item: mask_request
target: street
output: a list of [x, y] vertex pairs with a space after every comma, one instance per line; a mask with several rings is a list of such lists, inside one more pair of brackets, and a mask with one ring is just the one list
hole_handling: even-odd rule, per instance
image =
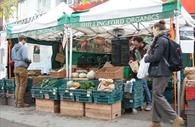
[[[93, 119], [84, 117], [72, 117], [62, 116], [59, 114], [57, 114], [42, 112], [35, 111], [34, 107], [27, 108], [21, 109], [17, 109], [13, 107], [9, 106], [4, 106], [0, 105], [0, 127], [146, 127], [150, 124], [151, 116], [151, 112], [147, 112], [143, 111], [137, 113], [139, 114], [135, 114], [127, 113], [122, 115], [122, 117], [114, 120], [109, 121]], [[163, 122], [162, 127], [171, 127], [171, 124], [164, 124]]]
[[0, 127], [32, 127], [34, 126], [30, 126], [18, 123], [14, 122], [4, 119], [0, 118]]

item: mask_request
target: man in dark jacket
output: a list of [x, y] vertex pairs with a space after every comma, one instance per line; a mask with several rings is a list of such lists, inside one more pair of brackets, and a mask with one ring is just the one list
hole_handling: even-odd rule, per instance
[[[150, 46], [143, 41], [142, 37], [136, 36], [135, 35], [132, 39], [132, 45], [136, 48], [131, 51], [133, 51], [130, 55], [130, 62], [134, 61], [135, 60], [140, 61], [147, 52]], [[144, 80], [144, 92], [146, 100], [146, 103], [147, 105], [145, 109], [146, 111], [150, 111], [152, 108], [152, 101], [150, 92], [147, 84], [147, 80]], [[137, 75], [136, 73], [135, 75]]]
[[180, 125], [184, 123], [183, 119], [177, 115], [165, 98], [163, 94], [165, 90], [168, 83], [169, 77], [171, 73], [168, 67], [165, 63], [165, 60], [163, 59], [167, 59], [169, 51], [168, 50], [168, 42], [167, 38], [163, 37], [165, 36], [164, 30], [165, 32], [165, 23], [164, 21], [160, 21], [160, 22], [155, 23], [153, 27], [154, 40], [148, 55], [146, 55], [145, 60], [146, 63], [150, 63], [149, 70], [149, 75], [152, 79], [152, 91], [153, 99], [152, 104], [153, 109], [152, 114], [152, 125], [151, 123], [150, 127], [161, 127], [160, 122], [161, 122], [162, 116], [167, 116], [169, 119], [174, 121], [173, 123], [173, 127], [180, 127]]

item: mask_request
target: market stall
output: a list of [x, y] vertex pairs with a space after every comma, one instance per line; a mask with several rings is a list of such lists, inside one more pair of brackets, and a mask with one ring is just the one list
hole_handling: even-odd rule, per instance
[[[113, 59], [119, 57], [112, 54], [122, 54], [124, 59], [128, 52], [128, 39], [124, 37], [129, 37], [135, 34], [143, 33], [149, 35], [150, 33], [149, 27], [157, 20], [161, 19], [165, 19], [176, 16], [175, 12], [179, 7], [176, 2], [169, 2], [165, 3], [154, 0], [123, 0], [123, 2], [116, 0], [110, 0], [102, 4], [90, 9], [89, 11], [78, 13], [74, 13], [71, 15], [64, 14], [52, 28], [60, 27], [60, 31], [57, 35], [63, 36], [62, 47], [66, 48], [65, 55], [66, 79], [57, 77], [57, 79], [50, 78], [45, 80], [32, 88], [31, 90], [33, 98], [36, 98], [36, 110], [52, 112], [59, 112], [63, 115], [78, 116], [85, 116], [93, 118], [106, 119], [113, 119], [121, 116], [121, 112], [122, 108], [132, 108], [135, 113], [137, 108], [142, 109], [144, 103], [143, 88], [143, 80], [131, 79], [130, 74], [130, 70], [128, 66], [128, 60], [126, 59], [121, 60], [113, 66]], [[118, 53], [114, 50], [108, 53], [98, 53], [96, 54], [90, 53], [86, 50], [83, 52], [76, 52], [77, 56], [75, 58], [74, 45], [78, 39], [81, 45], [90, 42], [92, 39], [99, 43], [105, 42], [105, 40], [110, 40], [112, 47], [118, 45], [118, 43], [124, 41], [124, 45], [120, 46], [120, 48], [124, 48], [126, 52], [122, 52]], [[14, 28], [10, 29], [10, 37], [24, 33], [29, 37], [41, 39], [51, 39], [46, 37], [47, 33], [42, 36], [35, 34], [30, 35], [31, 27], [28, 28], [30, 32], [26, 31], [14, 32]], [[178, 36], [179, 21], [177, 18], [176, 22], [177, 34]], [[99, 55], [108, 55], [108, 56], [105, 60]], [[187, 20], [187, 23], [193, 25], [192, 21]], [[180, 84], [178, 82], [178, 91], [180, 91]], [[95, 49], [92, 45], [91, 47], [85, 49]], [[93, 66], [103, 62], [100, 66]], [[98, 54], [100, 59], [97, 59], [97, 54]], [[111, 53], [112, 60], [109, 58]], [[179, 43], [179, 38], [177, 38], [177, 42]], [[56, 37], [52, 36], [52, 40]], [[112, 45], [114, 41], [116, 45]], [[185, 20], [183, 24], [186, 24]], [[84, 39], [80, 37], [86, 37]], [[94, 53], [96, 50], [92, 50]]]
[[[72, 76], [72, 66], [71, 68], [72, 60], [71, 58], [72, 56], [71, 52], [72, 48], [72, 42], [73, 44], [72, 38], [73, 32], [75, 29], [81, 31], [87, 29], [87, 28], [92, 31], [93, 35], [93, 36], [97, 36], [101, 34], [95, 31], [97, 31], [102, 28], [102, 30], [104, 34], [109, 33], [109, 30], [114, 28], [121, 27], [136, 28], [134, 24], [138, 22], [138, 29], [134, 29], [139, 31], [141, 22], [153, 21], [155, 20], [164, 19], [176, 16], [176, 32], [177, 34], [176, 39], [178, 44], [179, 42], [179, 20], [178, 15], [180, 15], [181, 9], [183, 13], [183, 8], [180, 8], [180, 5], [175, 2], [171, 2], [165, 3], [157, 1], [146, 0], [142, 1], [128, 1], [128, 0], [121, 2], [115, 0], [111, 0], [99, 6], [93, 8], [87, 12], [84, 13], [72, 14], [69, 20], [69, 21], [64, 22], [64, 19], [68, 19], [66, 15], [60, 19], [59, 20], [60, 23], [65, 23], [67, 27], [69, 32], [66, 33], [66, 37], [64, 40], [66, 43], [66, 52], [70, 46], [69, 67], [68, 67], [67, 63], [66, 70], [69, 70], [68, 77], [71, 78]], [[177, 91], [179, 96], [180, 86], [180, 74], [178, 71], [178, 81], [179, 81], [177, 86], [178, 90]], [[194, 25], [194, 20], [189, 21], [188, 19], [187, 23], [192, 25], [193, 27]], [[70, 35], [70, 41], [66, 40], [67, 37], [68, 39]], [[187, 19], [185, 15], [184, 13], [184, 19]], [[180, 99], [178, 96], [178, 104]], [[176, 10], [177, 14], [173, 12]], [[136, 4], [137, 2], [142, 4]], [[179, 107], [178, 109], [178, 114], [179, 112]], [[65, 53], [68, 54], [67, 52]]]

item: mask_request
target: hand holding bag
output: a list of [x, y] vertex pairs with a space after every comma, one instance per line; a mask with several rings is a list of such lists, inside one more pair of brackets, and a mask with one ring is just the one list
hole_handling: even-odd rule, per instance
[[150, 64], [151, 63], [145, 63], [144, 58], [145, 60], [145, 56], [141, 59], [140, 64], [138, 71], [137, 76], [139, 79], [146, 79], [149, 75], [148, 71]]

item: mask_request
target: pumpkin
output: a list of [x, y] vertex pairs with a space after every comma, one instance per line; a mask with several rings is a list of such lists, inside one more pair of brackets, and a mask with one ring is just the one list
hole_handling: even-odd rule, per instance
[[87, 77], [86, 73], [80, 73], [79, 76], [79, 78], [86, 78]]
[[90, 79], [95, 79], [96, 75], [96, 74], [92, 69], [91, 71], [87, 73], [87, 78]]
[[78, 78], [79, 77], [79, 73], [75, 73], [77, 72], [73, 73], [72, 74], [73, 79], [74, 78]]

